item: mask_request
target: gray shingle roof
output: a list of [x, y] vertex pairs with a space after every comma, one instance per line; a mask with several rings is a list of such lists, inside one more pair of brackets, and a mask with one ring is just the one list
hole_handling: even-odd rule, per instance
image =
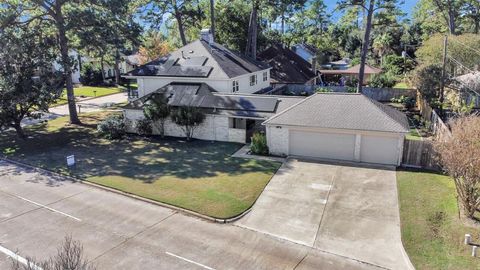
[[169, 105], [174, 107], [189, 106], [198, 107], [204, 109], [209, 113], [240, 117], [246, 117], [266, 119], [272, 116], [276, 113], [284, 110], [294, 104], [300, 102], [304, 98], [292, 98], [290, 97], [282, 98], [275, 96], [256, 95], [224, 94], [216, 92], [205, 83], [172, 83], [153, 92], [127, 104], [123, 109], [133, 109], [142, 110], [145, 102], [155, 95], [161, 94], [167, 96]]
[[268, 65], [245, 56], [231, 51], [219, 44], [213, 42], [210, 46], [205, 40], [197, 40], [180, 48], [166, 56], [152, 61], [128, 73], [127, 76], [156, 76], [179, 77], [206, 77], [214, 79], [227, 79], [262, 70], [269, 69]]
[[380, 103], [360, 94], [340, 93], [319, 93], [312, 96], [267, 120], [264, 124], [275, 125], [284, 125], [325, 128], [340, 129], [361, 130], [405, 133], [409, 131], [409, 127], [406, 115], [399, 111], [386, 105]]

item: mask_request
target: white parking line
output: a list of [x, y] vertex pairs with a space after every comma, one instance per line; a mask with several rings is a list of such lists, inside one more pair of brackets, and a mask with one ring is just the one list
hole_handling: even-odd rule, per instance
[[30, 266], [29, 267], [29, 269], [39, 270], [43, 270], [42, 268], [35, 265], [31, 262], [30, 262], [26, 259], [20, 256], [14, 252], [4, 247], [0, 246], [0, 251], [10, 257], [24, 265]]
[[78, 218], [68, 214], [52, 208], [47, 206], [30, 200], [20, 196], [8, 193], [8, 194], [17, 198], [28, 202], [46, 209], [51, 211], [65, 216], [73, 219], [80, 222], [82, 220]]
[[165, 252], [166, 254], [177, 258], [182, 260], [196, 265], [201, 267], [205, 269], [211, 270], [215, 270], [215, 269], [204, 265], [191, 260], [185, 258], [169, 252]]

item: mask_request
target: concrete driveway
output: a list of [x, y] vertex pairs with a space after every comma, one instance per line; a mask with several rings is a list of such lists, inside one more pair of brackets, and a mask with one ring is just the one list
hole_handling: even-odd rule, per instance
[[236, 225], [328, 252], [389, 269], [410, 269], [411, 265], [401, 243], [399, 211], [396, 182], [396, 173], [394, 168], [374, 168], [322, 163], [289, 158], [273, 178], [257, 201], [251, 212], [236, 223]]

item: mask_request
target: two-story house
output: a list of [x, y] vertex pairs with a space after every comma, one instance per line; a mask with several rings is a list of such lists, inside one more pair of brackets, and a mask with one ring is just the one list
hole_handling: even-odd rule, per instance
[[228, 93], [254, 93], [270, 86], [270, 67], [263, 63], [255, 60], [243, 55], [233, 52], [221, 45], [212, 41], [208, 34], [202, 34], [202, 38], [184, 46], [164, 57], [157, 59], [139, 67], [123, 76], [128, 79], [136, 79], [138, 87], [138, 92], [134, 98], [140, 98], [160, 88], [173, 82], [180, 83], [204, 83], [208, 85], [217, 92]]

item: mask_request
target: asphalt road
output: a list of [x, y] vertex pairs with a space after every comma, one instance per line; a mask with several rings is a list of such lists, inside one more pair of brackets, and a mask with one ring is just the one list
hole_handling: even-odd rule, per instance
[[0, 269], [9, 269], [11, 264], [8, 252], [18, 252], [19, 256], [43, 259], [56, 253], [57, 248], [67, 234], [83, 244], [86, 257], [100, 269], [380, 269], [375, 266], [299, 244], [230, 224], [217, 224], [124, 196], [53, 176], [42, 174], [0, 160]]

